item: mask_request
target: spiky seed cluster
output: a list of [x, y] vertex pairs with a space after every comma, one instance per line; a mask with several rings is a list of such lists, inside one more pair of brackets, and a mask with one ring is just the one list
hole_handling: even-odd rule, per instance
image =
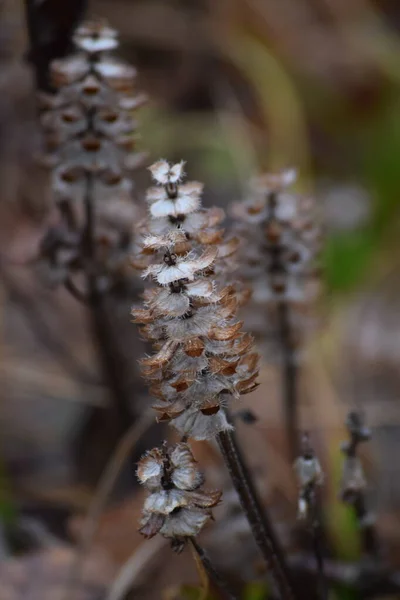
[[139, 532], [147, 538], [151, 538], [158, 533], [173, 540], [175, 548], [181, 549], [186, 539], [197, 535], [202, 529], [212, 516], [211, 509], [217, 505], [221, 497], [221, 491], [206, 491], [201, 489], [204, 481], [189, 447], [186, 443], [179, 443], [169, 449], [165, 446], [151, 450], [138, 463], [137, 475], [139, 480], [147, 489], [150, 493], [145, 502]]
[[[283, 302], [298, 310], [298, 315], [294, 310], [292, 316], [295, 326], [305, 308], [316, 298], [319, 288], [319, 281], [316, 267], [316, 263], [320, 247], [320, 230], [316, 216], [315, 204], [311, 198], [299, 196], [286, 190], [295, 182], [296, 174], [295, 170], [287, 170], [277, 174], [264, 174], [251, 181], [251, 194], [248, 200], [233, 205], [233, 214], [237, 222], [238, 231], [244, 239], [241, 250], [241, 272], [244, 278], [252, 287], [251, 315], [255, 323], [259, 324], [265, 317], [266, 308], [273, 310], [278, 304]], [[261, 311], [262, 319], [256, 319]]]
[[54, 269], [58, 269], [57, 279], [63, 280], [68, 271], [74, 273], [82, 269], [82, 245], [88, 218], [94, 221], [95, 255], [95, 268], [105, 275], [123, 269], [130, 245], [132, 227], [136, 212], [131, 196], [132, 184], [128, 176], [130, 171], [137, 166], [143, 156], [135, 152], [135, 133], [137, 126], [132, 113], [144, 102], [144, 96], [135, 93], [136, 70], [109, 55], [118, 45], [116, 32], [102, 22], [90, 22], [78, 28], [73, 39], [78, 53], [65, 59], [53, 61], [51, 75], [57, 94], [40, 96], [42, 112], [41, 119], [44, 132], [47, 155], [45, 160], [53, 172], [52, 187], [59, 210], [59, 223], [52, 229], [42, 245], [42, 255]]
[[222, 234], [216, 227], [223, 217], [222, 211], [213, 209], [203, 210], [200, 205], [201, 184], [191, 183], [180, 185], [182, 174], [182, 163], [172, 166], [163, 161], [150, 168], [159, 186], [149, 190], [150, 217], [143, 240], [141, 253], [134, 260], [135, 265], [144, 269], [143, 276], [152, 278], [157, 286], [145, 292], [145, 308], [131, 311], [135, 322], [143, 324], [142, 331], [144, 337], [153, 343], [156, 353], [142, 361], [142, 370], [151, 384], [151, 393], [159, 399], [154, 407], [161, 421], [170, 421], [184, 435], [198, 439], [210, 438], [220, 431], [230, 429], [223, 406], [232, 396], [236, 398], [255, 389], [258, 370], [258, 355], [252, 351], [253, 338], [241, 331], [242, 323], [236, 319], [237, 299], [233, 286], [217, 287], [216, 265], [221, 253], [223, 261], [233, 250], [236, 240], [224, 242]]

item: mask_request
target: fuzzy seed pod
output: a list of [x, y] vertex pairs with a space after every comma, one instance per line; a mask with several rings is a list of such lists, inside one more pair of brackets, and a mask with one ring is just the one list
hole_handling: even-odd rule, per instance
[[[250, 196], [248, 200], [233, 205], [232, 211], [237, 223], [237, 229], [244, 240], [240, 252], [240, 272], [252, 291], [252, 298], [247, 315], [246, 324], [261, 336], [265, 333], [265, 328], [278, 321], [276, 313], [278, 305], [284, 303], [291, 307], [290, 320], [295, 344], [312, 320], [309, 308], [316, 298], [319, 290], [319, 280], [316, 264], [320, 246], [320, 229], [316, 218], [314, 202], [309, 198], [299, 196], [288, 192], [287, 188], [295, 182], [296, 174], [295, 170], [287, 170], [277, 174], [265, 174], [254, 179], [250, 185]], [[268, 330], [266, 334], [273, 337], [276, 332]]]
[[[56, 95], [40, 95], [41, 118], [46, 150], [45, 162], [52, 168], [52, 186], [55, 200], [59, 210], [59, 222], [51, 234], [52, 250], [48, 251], [49, 239], [42, 246], [42, 257], [54, 270], [58, 270], [57, 279], [62, 281], [88, 267], [83, 258], [88, 228], [92, 228], [93, 247], [90, 269], [109, 286], [128, 272], [127, 259], [130, 250], [133, 227], [138, 211], [132, 200], [132, 183], [128, 173], [140, 163], [143, 156], [135, 151], [137, 124], [132, 114], [144, 102], [144, 96], [135, 92], [135, 69], [113, 58], [109, 53], [118, 47], [117, 33], [103, 22], [89, 22], [78, 28], [73, 39], [78, 53], [64, 59], [54, 61], [51, 66], [51, 76]], [[71, 260], [63, 252], [67, 237]]]
[[151, 538], [158, 533], [172, 540], [175, 548], [181, 550], [187, 538], [197, 536], [212, 516], [211, 509], [217, 505], [221, 498], [221, 491], [206, 491], [201, 489], [204, 481], [189, 447], [186, 443], [178, 443], [170, 449], [165, 446], [151, 450], [138, 462], [137, 475], [140, 482], [150, 492], [144, 503], [143, 514], [141, 521], [140, 533], [147, 538]]
[[142, 360], [143, 373], [151, 384], [151, 392], [158, 400], [154, 407], [160, 421], [170, 421], [184, 435], [198, 439], [209, 439], [220, 431], [230, 428], [223, 408], [231, 397], [237, 398], [255, 389], [258, 372], [258, 355], [252, 351], [252, 337], [240, 331], [242, 324], [236, 317], [238, 302], [233, 286], [218, 286], [218, 263], [224, 264], [234, 245], [232, 239], [225, 242], [220, 234], [211, 241], [222, 218], [221, 211], [202, 209], [200, 204], [201, 184], [190, 183], [181, 185], [183, 163], [171, 166], [161, 160], [150, 168], [159, 186], [149, 190], [150, 218], [142, 227], [143, 237], [140, 253], [133, 259], [134, 265], [143, 269], [143, 277], [150, 277], [157, 286], [145, 292], [145, 308], [133, 309], [134, 321], [143, 325], [141, 329], [143, 336], [154, 344], [155, 354]]

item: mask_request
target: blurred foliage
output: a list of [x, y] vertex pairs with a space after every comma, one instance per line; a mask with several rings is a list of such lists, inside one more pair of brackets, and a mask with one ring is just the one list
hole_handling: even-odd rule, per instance
[[328, 447], [329, 457], [329, 476], [328, 489], [324, 506], [325, 517], [330, 540], [336, 556], [341, 560], [348, 561], [356, 561], [360, 559], [361, 553], [361, 542], [359, 526], [354, 511], [351, 506], [340, 501], [338, 495], [338, 490], [340, 490], [343, 457], [342, 453], [337, 450], [340, 444], [340, 440], [332, 439], [330, 450]]
[[7, 527], [13, 526], [16, 521], [17, 513], [13, 496], [11, 490], [11, 484], [3, 462], [0, 458], [0, 521]]
[[249, 582], [245, 587], [243, 594], [243, 600], [265, 600], [269, 597], [269, 593], [268, 586], [263, 582]]
[[176, 589], [166, 591], [164, 595], [164, 600], [218, 600], [218, 596], [210, 592], [204, 594], [204, 589], [201, 587], [190, 585], [183, 585]]

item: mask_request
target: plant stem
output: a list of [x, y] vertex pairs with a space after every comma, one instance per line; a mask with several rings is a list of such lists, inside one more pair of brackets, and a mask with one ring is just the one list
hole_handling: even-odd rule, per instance
[[210, 559], [205, 551], [198, 543], [196, 539], [193, 537], [189, 539], [192, 546], [197, 554], [210, 580], [214, 582], [224, 593], [224, 597], [228, 600], [237, 600], [237, 596], [236, 596], [230, 591], [226, 582], [221, 576], [213, 565]]
[[299, 453], [298, 418], [297, 380], [298, 372], [297, 367], [295, 363], [294, 356], [289, 315], [289, 308], [286, 302], [280, 302], [277, 307], [278, 311], [278, 317], [279, 339], [281, 346], [283, 359], [282, 372], [282, 386], [284, 406], [286, 431], [289, 451], [291, 461], [295, 460]]
[[49, 80], [49, 66], [53, 59], [65, 56], [71, 49], [73, 32], [87, 10], [88, 0], [70, 0], [64, 3], [57, 0], [46, 0], [46, 2], [39, 2], [35, 0], [25, 0], [25, 8], [27, 28], [29, 39], [29, 45], [28, 60], [34, 67], [37, 89], [48, 92], [53, 91]]
[[328, 600], [329, 592], [328, 582], [325, 575], [323, 544], [323, 531], [321, 523], [321, 512], [315, 488], [311, 494], [309, 504], [311, 512], [311, 528], [313, 543], [313, 550], [316, 562], [317, 583], [318, 597], [322, 600]]
[[363, 547], [366, 554], [376, 559], [381, 556], [379, 540], [377, 534], [376, 529], [372, 523], [368, 523], [369, 512], [367, 506], [365, 495], [360, 492], [355, 498], [353, 504], [354, 510], [361, 527], [362, 533]]
[[287, 565], [284, 553], [265, 510], [261, 503], [253, 483], [252, 478], [236, 440], [235, 434], [231, 431], [223, 431], [218, 434], [217, 438], [221, 451], [230, 473], [232, 481], [238, 495], [254, 536], [256, 542], [264, 557], [271, 572], [282, 600], [292, 600], [296, 597], [292, 588], [290, 571]]
[[130, 398], [124, 383], [123, 361], [113, 333], [112, 326], [107, 308], [105, 295], [99, 289], [95, 265], [95, 213], [93, 197], [93, 173], [86, 173], [86, 180], [85, 209], [86, 215], [86, 225], [83, 237], [83, 244], [82, 251], [86, 260], [86, 274], [88, 289], [89, 308], [91, 317], [93, 335], [96, 345], [102, 370], [105, 374], [107, 384], [113, 396], [114, 403], [118, 410], [121, 434], [128, 429], [133, 419], [130, 404]]
[[[352, 505], [362, 531], [363, 548], [365, 553], [375, 559], [381, 558], [381, 550], [379, 540], [376, 529], [371, 521], [364, 488], [360, 487], [358, 490], [350, 489], [348, 495], [342, 492], [342, 499]], [[362, 413], [355, 411], [351, 411], [347, 418], [346, 424], [350, 435], [350, 442], [344, 446], [343, 451], [349, 460], [356, 460], [360, 443], [368, 441], [371, 436], [370, 430], [364, 425]]]

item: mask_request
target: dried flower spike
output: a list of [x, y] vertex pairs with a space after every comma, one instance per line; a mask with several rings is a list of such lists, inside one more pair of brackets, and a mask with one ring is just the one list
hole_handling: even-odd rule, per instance
[[291, 169], [277, 174], [266, 174], [253, 179], [250, 184], [250, 196], [248, 200], [233, 205], [233, 215], [237, 222], [238, 231], [244, 239], [240, 255], [240, 267], [245, 281], [252, 287], [252, 298], [248, 313], [248, 325], [260, 335], [266, 332], [271, 336], [270, 325], [278, 321], [276, 310], [279, 305], [285, 304], [291, 307], [290, 320], [293, 341], [300, 336], [310, 321], [307, 309], [319, 292], [319, 281], [316, 264], [320, 246], [320, 229], [316, 218], [314, 202], [309, 198], [287, 192], [287, 188], [295, 182], [296, 172]]
[[137, 217], [137, 210], [132, 200], [132, 184], [129, 174], [139, 163], [143, 155], [135, 152], [137, 124], [132, 113], [144, 102], [144, 96], [135, 92], [136, 70], [109, 55], [118, 45], [116, 32], [102, 22], [89, 22], [78, 28], [73, 39], [78, 53], [64, 59], [54, 61], [51, 66], [51, 79], [58, 92], [54, 95], [41, 95], [41, 122], [45, 136], [46, 162], [52, 169], [52, 187], [59, 212], [58, 223], [42, 246], [42, 258], [56, 274], [55, 279], [63, 282], [83, 271], [94, 273], [104, 286], [109, 287], [117, 280], [128, 273], [127, 258], [132, 240], [133, 225]]
[[159, 400], [154, 407], [162, 421], [170, 421], [184, 435], [198, 439], [209, 439], [221, 431], [230, 429], [224, 407], [231, 397], [237, 398], [255, 389], [258, 372], [258, 355], [252, 351], [252, 337], [240, 331], [242, 323], [236, 319], [238, 301], [233, 286], [218, 287], [217, 266], [222, 253], [222, 263], [232, 250], [233, 240], [225, 241], [216, 226], [221, 221], [221, 211], [200, 209], [201, 184], [195, 183], [180, 184], [183, 163], [171, 166], [163, 160], [151, 167], [153, 177], [160, 183], [160, 187], [150, 189], [148, 195], [150, 202], [150, 220], [142, 226], [143, 238], [140, 252], [133, 260], [135, 266], [143, 268], [143, 277], [151, 277], [157, 286], [145, 292], [145, 308], [132, 310], [135, 322], [143, 324], [141, 330], [144, 337], [153, 343], [155, 354], [142, 360], [143, 373], [151, 384], [151, 391]]
[[197, 536], [212, 516], [211, 509], [217, 505], [221, 498], [221, 491], [204, 491], [202, 487], [204, 479], [187, 443], [179, 443], [169, 449], [165, 445], [161, 448], [156, 448], [148, 452], [138, 463], [137, 474], [140, 483], [144, 485], [150, 493], [145, 501], [141, 523], [140, 533], [147, 538], [151, 538], [158, 533], [172, 540], [174, 549], [181, 550], [187, 538]]

